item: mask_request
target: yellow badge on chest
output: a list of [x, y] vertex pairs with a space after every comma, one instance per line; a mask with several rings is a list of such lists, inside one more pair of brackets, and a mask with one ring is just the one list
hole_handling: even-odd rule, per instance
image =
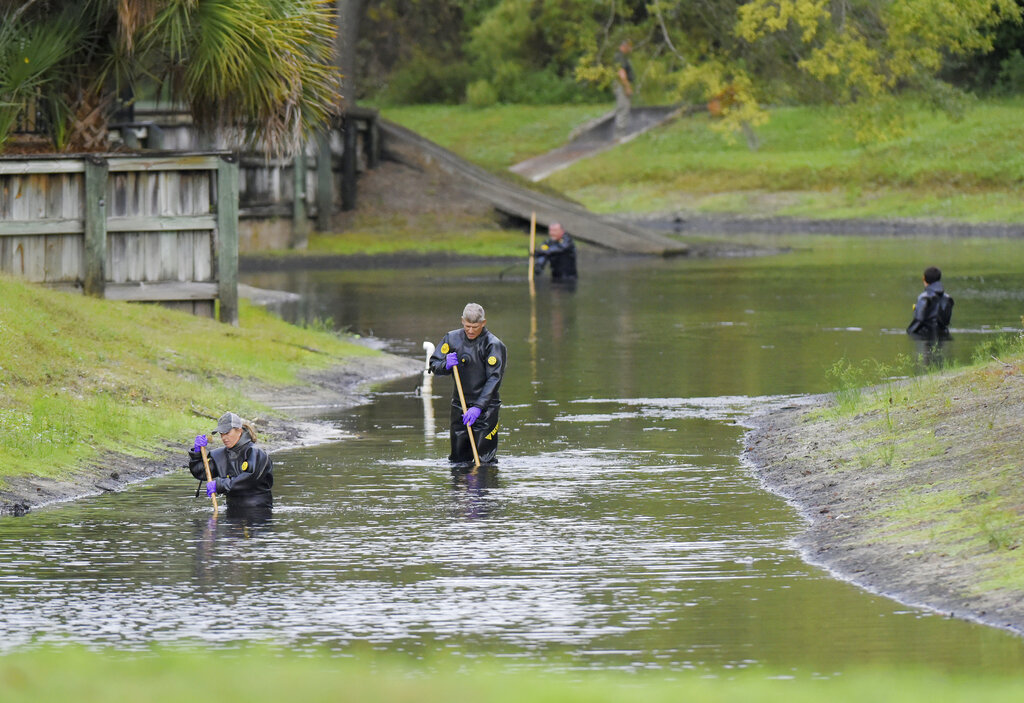
[[447, 354], [450, 350], [448, 343], [443, 343], [441, 347], [441, 353], [443, 354]]
[[244, 460], [241, 466], [241, 471], [245, 472], [248, 468], [248, 462]]
[[495, 356], [490, 356], [487, 361], [488, 364], [492, 366], [496, 364], [497, 360]]

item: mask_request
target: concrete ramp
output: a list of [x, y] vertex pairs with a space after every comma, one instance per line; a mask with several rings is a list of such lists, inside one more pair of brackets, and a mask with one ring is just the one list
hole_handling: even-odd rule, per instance
[[536, 182], [580, 160], [594, 156], [626, 142], [682, 114], [687, 109], [679, 106], [632, 107], [627, 127], [621, 135], [615, 135], [613, 110], [583, 125], [570, 135], [570, 140], [566, 145], [511, 166], [508, 170], [531, 181]]
[[578, 240], [623, 253], [669, 256], [687, 254], [688, 246], [664, 235], [628, 221], [596, 214], [573, 202], [517, 185], [465, 160], [422, 136], [397, 124], [381, 119], [379, 124], [384, 154], [394, 160], [420, 170], [439, 169], [466, 186], [501, 212], [527, 220], [535, 211], [539, 228], [559, 221], [571, 235]]

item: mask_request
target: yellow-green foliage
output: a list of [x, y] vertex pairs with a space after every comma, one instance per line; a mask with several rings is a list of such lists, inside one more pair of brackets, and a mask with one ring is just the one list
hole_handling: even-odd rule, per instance
[[914, 2], [883, 3], [874, 11], [868, 11], [869, 5], [834, 12], [834, 4], [821, 0], [754, 0], [739, 7], [737, 34], [752, 43], [795, 28], [805, 46], [797, 52], [804, 56], [798, 63], [802, 70], [835, 89], [841, 102], [866, 108], [856, 111], [855, 134], [861, 142], [866, 143], [902, 134], [901, 104], [895, 97], [903, 85], [931, 86], [934, 93], [948, 99], [951, 91], [939, 87], [934, 77], [947, 57], [991, 50], [992, 44], [991, 30], [1001, 22], [1020, 21], [1020, 9], [1013, 0], [920, 0]]
[[858, 670], [823, 679], [805, 675], [774, 676], [763, 670], [729, 671], [712, 678], [698, 672], [667, 674], [648, 672], [643, 674], [511, 672], [493, 662], [473, 663], [455, 659], [439, 662], [414, 662], [394, 657], [366, 656], [344, 659], [319, 656], [300, 657], [268, 649], [249, 649], [219, 654], [160, 651], [129, 655], [73, 647], [8, 655], [0, 659], [0, 685], [5, 703], [116, 703], [202, 701], [258, 703], [288, 701], [308, 703], [347, 701], [370, 703], [474, 701], [480, 703], [630, 703], [676, 703], [683, 700], [705, 703], [864, 703], [949, 703], [965, 701], [1013, 701], [1024, 697], [1024, 683], [1016, 676], [957, 676], [937, 671]]
[[0, 410], [0, 477], [30, 472], [53, 476], [110, 449], [142, 455], [152, 451], [161, 439], [185, 439], [199, 420], [195, 413], [216, 416], [228, 408], [253, 415], [263, 410], [242, 396], [248, 383], [276, 386], [296, 383], [301, 370], [320, 368], [349, 356], [373, 352], [327, 333], [295, 328], [257, 308], [243, 303], [239, 328], [155, 306], [120, 303], [56, 292], [0, 276]]

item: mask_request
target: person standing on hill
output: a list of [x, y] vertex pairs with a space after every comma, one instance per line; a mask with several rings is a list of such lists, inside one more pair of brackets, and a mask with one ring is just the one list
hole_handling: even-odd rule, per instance
[[561, 224], [556, 222], [551, 224], [549, 228], [549, 237], [539, 248], [535, 255], [534, 268], [535, 275], [540, 275], [547, 264], [551, 265], [552, 281], [575, 281], [577, 277], [576, 258], [576, 250], [575, 245], [571, 238], [565, 231]]
[[506, 366], [506, 346], [487, 329], [484, 308], [477, 303], [468, 303], [462, 313], [462, 327], [448, 332], [436, 347], [429, 360], [430, 372], [436, 375], [453, 375], [453, 367], [458, 369], [467, 408], [463, 413], [457, 388], [453, 388], [450, 415], [450, 433], [451, 449], [449, 460], [455, 469], [474, 465], [469, 433], [473, 432], [481, 465], [497, 463], [496, 455], [498, 440], [499, 412], [501, 403], [499, 391]]
[[941, 282], [941, 270], [936, 267], [929, 267], [924, 271], [922, 279], [926, 289], [918, 296], [913, 309], [913, 318], [906, 332], [915, 338], [934, 342], [950, 338], [949, 328], [954, 304], [953, 298], [946, 293]]
[[614, 124], [615, 137], [620, 137], [625, 135], [628, 129], [631, 106], [631, 98], [634, 92], [635, 76], [629, 57], [632, 50], [632, 44], [628, 39], [621, 43], [615, 56], [616, 76], [613, 85], [616, 101]]

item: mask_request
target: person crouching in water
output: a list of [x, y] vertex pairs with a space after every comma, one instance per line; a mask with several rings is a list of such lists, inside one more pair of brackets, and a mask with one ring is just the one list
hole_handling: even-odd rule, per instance
[[539, 248], [535, 254], [534, 267], [534, 274], [540, 276], [545, 266], [550, 262], [553, 281], [574, 283], [577, 278], [576, 253], [575, 244], [560, 223], [552, 223], [549, 228], [549, 237]]
[[468, 431], [472, 429], [481, 465], [497, 463], [498, 426], [500, 403], [499, 391], [506, 365], [506, 346], [487, 329], [484, 309], [477, 303], [468, 303], [462, 314], [462, 327], [448, 332], [436, 347], [429, 361], [430, 372], [436, 375], [453, 375], [452, 367], [458, 367], [467, 408], [464, 414], [458, 392], [454, 385], [450, 416], [450, 430], [451, 452], [448, 458], [455, 468], [473, 467], [474, 461]]
[[[257, 435], [253, 424], [232, 412], [227, 412], [220, 418], [217, 426], [210, 434], [220, 434], [224, 446], [209, 452], [210, 469], [213, 480], [207, 483], [206, 490], [208, 498], [215, 493], [225, 495], [229, 509], [270, 508], [273, 504], [271, 490], [273, 484], [272, 461], [264, 450], [255, 446]], [[198, 480], [204, 480], [206, 476], [200, 449], [208, 444], [207, 435], [198, 435], [189, 454], [189, 470]]]

